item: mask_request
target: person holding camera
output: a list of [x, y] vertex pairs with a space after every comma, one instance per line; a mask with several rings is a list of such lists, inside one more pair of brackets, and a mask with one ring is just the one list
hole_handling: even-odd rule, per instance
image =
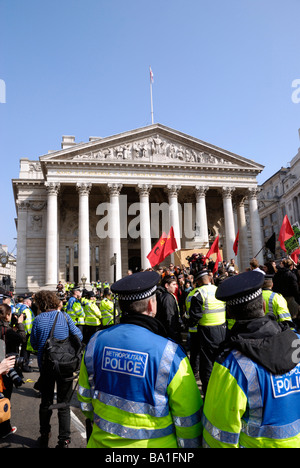
[[[17, 322], [14, 330], [10, 324], [12, 317], [11, 307], [7, 304], [0, 304], [0, 340], [3, 340], [5, 344], [5, 355], [8, 357], [12, 357], [11, 361], [16, 361], [16, 357], [19, 352], [19, 346], [26, 342], [26, 335], [23, 323], [24, 318], [22, 314], [17, 318]], [[4, 396], [10, 400], [12, 393], [14, 382], [16, 386], [22, 385], [22, 376], [16, 371], [18, 370], [14, 368], [3, 374], [1, 380], [3, 389], [1, 392]], [[12, 427], [9, 420], [8, 420], [0, 424], [0, 437], [5, 437], [10, 434], [16, 432], [16, 427]]]

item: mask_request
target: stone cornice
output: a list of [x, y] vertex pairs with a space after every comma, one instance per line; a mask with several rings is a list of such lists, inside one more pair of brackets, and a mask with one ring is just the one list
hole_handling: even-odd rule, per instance
[[144, 166], [151, 165], [178, 167], [194, 169], [218, 168], [218, 170], [228, 170], [228, 165], [233, 170], [251, 171], [257, 175], [263, 170], [263, 166], [253, 161], [240, 156], [190, 136], [158, 124], [147, 127], [82, 144], [40, 157], [40, 161], [44, 172], [46, 167], [57, 164], [61, 165], [76, 164], [80, 165], [97, 163], [103, 166], [111, 164], [121, 166], [129, 164], [133, 167], [140, 164]]

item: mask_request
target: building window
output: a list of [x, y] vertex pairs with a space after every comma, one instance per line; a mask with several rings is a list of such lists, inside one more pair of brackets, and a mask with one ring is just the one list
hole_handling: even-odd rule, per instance
[[99, 246], [96, 246], [95, 249], [95, 258], [96, 264], [99, 264], [100, 263], [99, 252]]
[[69, 265], [70, 263], [70, 249], [67, 245], [66, 250], [66, 265]]
[[275, 212], [274, 211], [271, 215], [271, 220], [272, 224], [277, 223], [277, 213]]
[[76, 244], [78, 243], [74, 244], [74, 259], [78, 260], [78, 244]]

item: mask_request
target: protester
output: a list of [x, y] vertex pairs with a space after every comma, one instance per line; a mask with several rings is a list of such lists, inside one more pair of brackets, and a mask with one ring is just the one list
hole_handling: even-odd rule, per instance
[[299, 318], [300, 310], [300, 290], [298, 284], [297, 278], [294, 272], [294, 265], [291, 259], [283, 259], [282, 266], [278, 266], [277, 271], [273, 278], [273, 291], [281, 294], [286, 300], [288, 305], [289, 311], [293, 320]]
[[182, 338], [181, 334], [183, 329], [183, 323], [180, 315], [180, 311], [177, 299], [176, 300], [175, 292], [178, 285], [175, 277], [171, 275], [172, 276], [165, 276], [161, 283], [161, 288], [160, 293], [157, 294], [157, 312], [156, 317], [162, 324], [166, 330], [168, 337], [174, 340], [178, 343], [182, 343]]
[[40, 373], [40, 383], [41, 401], [39, 414], [40, 418], [40, 448], [47, 448], [51, 431], [51, 427], [50, 423], [52, 412], [49, 408], [53, 403], [55, 384], [57, 389], [57, 403], [66, 403], [64, 407], [58, 409], [59, 431], [57, 448], [67, 448], [71, 442], [70, 419], [70, 408], [68, 405], [72, 392], [72, 380], [64, 380], [57, 376], [47, 362], [43, 362], [43, 348], [49, 336], [56, 317], [58, 312], [57, 321], [54, 332], [54, 337], [61, 340], [66, 339], [70, 333], [78, 336], [82, 341], [82, 333], [75, 325], [69, 315], [60, 311], [62, 304], [60, 300], [54, 292], [44, 290], [35, 294], [35, 301], [40, 312], [36, 318], [33, 324], [31, 336], [31, 342], [34, 349], [37, 350], [37, 356]]

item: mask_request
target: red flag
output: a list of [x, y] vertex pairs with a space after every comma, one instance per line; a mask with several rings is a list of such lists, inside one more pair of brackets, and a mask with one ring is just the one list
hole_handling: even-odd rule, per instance
[[294, 236], [294, 232], [291, 225], [287, 215], [285, 215], [280, 231], [278, 241], [279, 239], [280, 245], [282, 250], [286, 251], [286, 246], [285, 248], [284, 242]]
[[238, 253], [239, 235], [239, 230], [238, 230], [236, 238], [233, 245], [233, 250], [235, 254], [236, 257]]
[[164, 247], [164, 258], [173, 253], [177, 248], [177, 244], [175, 236], [173, 227], [171, 227], [167, 238]]
[[290, 254], [290, 256], [296, 265], [298, 263], [298, 259], [300, 254], [300, 246], [299, 248], [295, 250], [295, 251]]
[[150, 263], [151, 267], [153, 267], [158, 264], [163, 260], [163, 255], [165, 242], [167, 237], [165, 232], [163, 232], [162, 235], [158, 241], [147, 256], [148, 259]]
[[219, 249], [218, 242], [219, 244], [219, 236], [217, 236], [217, 237], [213, 243], [211, 247], [205, 257], [205, 260], [210, 257], [210, 255], [214, 253], [218, 253]]
[[210, 257], [213, 253], [215, 253], [217, 254], [217, 258], [213, 269], [213, 273], [215, 273], [217, 271], [218, 267], [218, 263], [222, 261], [222, 258], [221, 253], [219, 249], [219, 237], [218, 235], [205, 257], [204, 262], [205, 264], [206, 259]]
[[218, 248], [217, 258], [213, 269], [213, 273], [216, 273], [218, 269], [219, 263], [220, 262], [222, 262], [222, 258], [220, 250]]
[[153, 267], [161, 262], [169, 255], [174, 252], [177, 248], [177, 243], [174, 234], [173, 226], [171, 228], [168, 235], [168, 237], [164, 231], [159, 240], [147, 256], [150, 263], [151, 267]]

